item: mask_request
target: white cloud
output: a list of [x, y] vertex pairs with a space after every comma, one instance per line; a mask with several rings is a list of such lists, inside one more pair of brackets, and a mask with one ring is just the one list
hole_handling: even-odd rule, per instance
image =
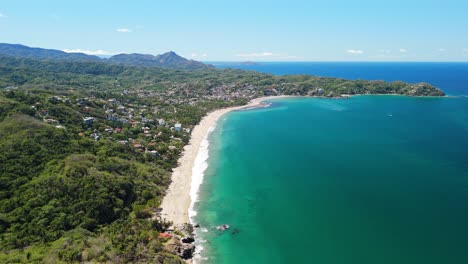
[[354, 54], [363, 54], [364, 52], [363, 50], [359, 50], [350, 49], [346, 50], [347, 53]]
[[128, 33], [133, 32], [129, 29], [127, 28], [120, 28], [116, 29], [117, 32], [124, 33]]
[[436, 50], [439, 52], [444, 52], [447, 50], [445, 48], [441, 48]]
[[278, 60], [303, 59], [303, 57], [285, 54], [269, 52], [256, 52], [252, 53], [245, 53], [237, 54], [234, 56], [247, 60]]
[[0, 18], [7, 18], [7, 16], [5, 14], [1, 13], [0, 14]]
[[90, 55], [112, 55], [117, 54], [108, 51], [102, 50], [91, 50], [73, 49], [65, 49], [61, 51], [63, 51], [69, 53], [84, 53]]
[[402, 49], [404, 48], [398, 50], [400, 51], [398, 52], [405, 53], [407, 52], [407, 49]]
[[278, 55], [271, 52], [262, 52], [260, 53], [251, 53], [241, 54], [237, 54], [236, 57], [248, 58], [271, 57]]

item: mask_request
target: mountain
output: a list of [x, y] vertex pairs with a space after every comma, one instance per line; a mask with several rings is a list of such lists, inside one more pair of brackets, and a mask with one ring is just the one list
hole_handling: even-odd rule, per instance
[[244, 61], [246, 62], [241, 62], [240, 65], [250, 66], [259, 65], [259, 63], [251, 61]]
[[48, 59], [52, 60], [56, 59], [61, 60], [86, 61], [98, 61], [102, 60], [99, 57], [85, 54], [83, 53], [67, 53], [63, 51], [50, 49], [37, 48], [33, 48], [19, 44], [14, 44], [0, 43], [0, 55], [19, 57], [29, 58], [36, 59]]
[[69, 53], [58, 50], [38, 48], [34, 48], [18, 44], [14, 44], [0, 43], [0, 55], [25, 58], [47, 60], [89, 61], [101, 62], [118, 65], [133, 66], [156, 67], [161, 67], [181, 69], [200, 69], [212, 67], [211, 65], [204, 64], [204, 63], [184, 58], [171, 51], [160, 55], [155, 56], [147, 54], [140, 54], [136, 53], [132, 54], [119, 54], [106, 59], [95, 56], [82, 53]]
[[113, 56], [107, 60], [109, 63], [114, 64], [132, 66], [159, 67], [182, 68], [189, 69], [206, 68], [210, 66], [200, 62], [186, 59], [178, 55], [175, 52], [171, 51], [169, 52], [155, 56], [147, 54], [120, 54]]

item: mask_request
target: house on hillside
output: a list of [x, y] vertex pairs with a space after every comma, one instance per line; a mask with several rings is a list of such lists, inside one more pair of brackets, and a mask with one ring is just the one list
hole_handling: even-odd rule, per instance
[[159, 155], [159, 153], [155, 150], [149, 150], [151, 151], [146, 151], [146, 153], [154, 157], [160, 156]]
[[44, 119], [44, 123], [45, 122], [49, 124], [57, 124], [58, 126], [59, 122], [57, 120], [53, 119]]
[[107, 120], [111, 121], [116, 122], [119, 120], [118, 116], [112, 115], [108, 115], [107, 118]]
[[49, 102], [54, 103], [54, 104], [59, 102], [60, 100], [61, 99], [57, 96], [51, 96], [53, 97], [49, 97]]
[[145, 150], [145, 147], [143, 145], [136, 141], [135, 142], [134, 140], [133, 145], [136, 150], [143, 151]]
[[86, 125], [90, 125], [94, 123], [95, 119], [94, 117], [87, 117], [83, 118], [83, 123]]
[[92, 112], [92, 108], [91, 108], [87, 106], [86, 106], [82, 108], [82, 111], [86, 113], [91, 113]]

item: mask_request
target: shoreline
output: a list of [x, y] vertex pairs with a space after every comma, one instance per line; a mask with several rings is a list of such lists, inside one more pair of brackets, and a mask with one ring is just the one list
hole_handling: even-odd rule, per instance
[[[194, 127], [189, 143], [184, 148], [182, 154], [178, 161], [178, 165], [173, 171], [171, 177], [171, 183], [163, 200], [160, 206], [161, 210], [160, 215], [161, 218], [172, 222], [174, 226], [183, 224], [192, 223], [191, 217], [197, 214], [193, 209], [198, 195], [198, 190], [203, 181], [203, 176], [204, 172], [207, 167], [206, 161], [208, 158], [208, 136], [214, 129], [219, 118], [232, 111], [253, 109], [265, 106], [262, 102], [266, 100], [273, 99], [296, 97], [297, 96], [269, 96], [267, 97], [261, 97], [253, 99], [246, 105], [226, 108], [216, 110], [209, 113], [203, 117], [199, 124]], [[200, 177], [193, 177], [195, 173]], [[202, 147], [206, 150], [201, 153]]]

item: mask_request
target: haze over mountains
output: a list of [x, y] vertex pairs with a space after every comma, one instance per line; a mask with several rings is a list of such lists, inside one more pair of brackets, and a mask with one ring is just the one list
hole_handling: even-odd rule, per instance
[[140, 54], [136, 53], [132, 54], [121, 54], [115, 55], [109, 58], [101, 58], [97, 56], [84, 54], [85, 53], [69, 53], [59, 50], [38, 48], [34, 48], [19, 44], [0, 43], [0, 55], [18, 57], [47, 60], [58, 60], [81, 61], [86, 61], [101, 62], [118, 65], [133, 66], [156, 67], [161, 67], [181, 69], [200, 69], [212, 67], [211, 65], [208, 65], [201, 62], [187, 59], [182, 57], [171, 51], [166, 53], [155, 56], [147, 54]]

